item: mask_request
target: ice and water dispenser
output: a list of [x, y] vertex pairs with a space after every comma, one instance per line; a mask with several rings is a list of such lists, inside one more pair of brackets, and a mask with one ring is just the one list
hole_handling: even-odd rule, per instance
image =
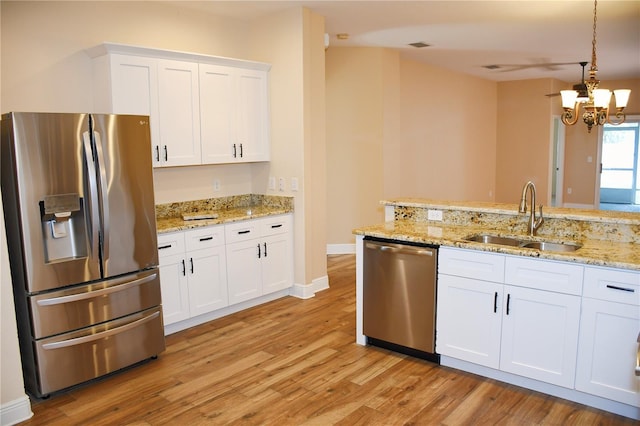
[[42, 228], [45, 253], [45, 261], [49, 263], [87, 256], [87, 234], [83, 199], [76, 193], [45, 196], [40, 204]]

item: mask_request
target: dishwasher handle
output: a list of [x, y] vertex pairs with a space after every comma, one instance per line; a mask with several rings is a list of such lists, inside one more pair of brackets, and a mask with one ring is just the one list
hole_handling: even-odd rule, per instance
[[428, 256], [433, 257], [434, 253], [434, 249], [424, 249], [419, 247], [411, 246], [401, 246], [382, 244], [366, 243], [366, 248], [397, 254], [408, 254], [413, 255]]

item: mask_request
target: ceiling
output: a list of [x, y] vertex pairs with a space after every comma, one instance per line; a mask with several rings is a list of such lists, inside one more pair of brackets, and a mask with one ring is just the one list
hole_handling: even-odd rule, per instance
[[[325, 28], [330, 37], [329, 48], [345, 46], [369, 46], [396, 49], [405, 58], [496, 81], [542, 78], [555, 78], [569, 82], [580, 81], [581, 67], [575, 64], [544, 66], [540, 63], [573, 63], [591, 60], [594, 4], [592, 0], [523, 0], [375, 1], [358, 0], [328, 1], [237, 1], [175, 1], [183, 7], [195, 8], [203, 12], [244, 20], [251, 20], [289, 7], [304, 6], [325, 17]], [[640, 78], [640, 0], [599, 0], [597, 7], [597, 54], [598, 76], [601, 80]], [[408, 45], [415, 42], [427, 43], [430, 47], [416, 48]], [[495, 64], [511, 65], [492, 70], [483, 67]], [[340, 40], [336, 37], [338, 33], [350, 35], [347, 40]]]

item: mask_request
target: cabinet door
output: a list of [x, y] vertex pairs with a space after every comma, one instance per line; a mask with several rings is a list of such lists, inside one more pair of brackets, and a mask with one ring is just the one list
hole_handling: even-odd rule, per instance
[[453, 357], [493, 368], [499, 368], [499, 363], [502, 315], [501, 311], [503, 287], [501, 284], [446, 275], [438, 275], [438, 304], [436, 328], [436, 352]]
[[[157, 60], [153, 58], [113, 54], [109, 56], [109, 76], [102, 75], [100, 79], [107, 79], [111, 81], [110, 93], [111, 101], [111, 108], [103, 108], [105, 112], [120, 114], [149, 115], [150, 119], [151, 140], [153, 153], [157, 152], [159, 141], [158, 81]], [[155, 154], [154, 156], [154, 166], [158, 165]]]
[[236, 116], [234, 95], [235, 81], [234, 68], [216, 65], [200, 64], [199, 67], [201, 132], [202, 154], [202, 160], [203, 164], [227, 163], [236, 161], [234, 155], [239, 156], [241, 147], [236, 143], [235, 124]]
[[189, 303], [189, 292], [185, 260], [183, 254], [175, 255], [164, 256], [160, 258], [160, 276], [163, 314], [164, 324], [167, 325], [190, 318]]
[[582, 311], [578, 360], [575, 389], [620, 402], [640, 407], [640, 377], [635, 376], [634, 370], [637, 362], [638, 336], [640, 329], [640, 306], [613, 302], [584, 298], [582, 304]]
[[199, 99], [198, 64], [187, 62], [168, 60], [158, 60], [158, 102], [160, 130], [159, 152], [156, 153], [162, 166], [172, 166], [201, 164]]
[[293, 286], [292, 256], [291, 245], [289, 241], [289, 234], [281, 234], [262, 238], [261, 264], [262, 272], [262, 290], [263, 294], [275, 292]]
[[198, 315], [228, 306], [226, 257], [225, 251], [223, 246], [214, 247], [187, 252], [187, 264], [189, 284], [190, 311], [192, 316]]
[[242, 69], [238, 71], [237, 82], [237, 142], [241, 147], [241, 161], [251, 162], [256, 161], [270, 161], [270, 133], [268, 91], [268, 74], [264, 71]]
[[261, 272], [260, 260], [258, 257], [258, 250], [261, 250], [260, 245], [260, 240], [255, 239], [235, 243], [227, 245], [227, 268], [228, 280], [229, 302], [230, 305], [251, 299], [262, 295]]
[[581, 298], [576, 296], [510, 286], [505, 286], [505, 297], [502, 335], [500, 369], [512, 373], [570, 388], [574, 385]]

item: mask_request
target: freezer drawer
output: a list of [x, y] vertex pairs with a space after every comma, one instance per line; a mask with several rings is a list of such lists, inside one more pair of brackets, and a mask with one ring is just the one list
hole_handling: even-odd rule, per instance
[[161, 309], [158, 307], [93, 327], [34, 342], [38, 360], [37, 371], [39, 382], [38, 389], [40, 396], [78, 384], [118, 370], [157, 355], [165, 349]]
[[121, 317], [153, 307], [161, 304], [161, 297], [159, 275], [158, 268], [91, 284], [30, 297], [30, 302], [32, 317], [33, 337], [37, 339], [94, 325]]

